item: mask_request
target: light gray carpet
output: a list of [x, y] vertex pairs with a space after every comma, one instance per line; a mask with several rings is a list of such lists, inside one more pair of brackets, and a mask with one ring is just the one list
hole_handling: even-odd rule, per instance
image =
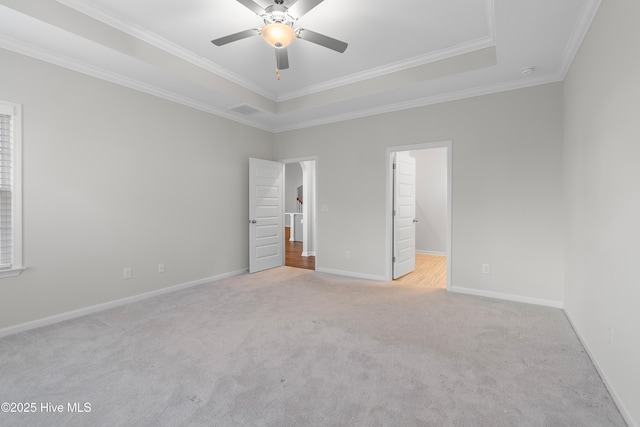
[[[561, 310], [455, 294], [405, 285], [354, 280], [286, 267], [227, 279], [0, 339], [0, 402], [38, 403], [37, 414], [0, 413], [0, 425], [39, 426], [181, 426], [595, 426], [625, 426], [601, 380]], [[42, 413], [40, 405], [47, 402], [64, 405], [64, 413]], [[68, 402], [89, 403], [91, 412], [68, 413]]]

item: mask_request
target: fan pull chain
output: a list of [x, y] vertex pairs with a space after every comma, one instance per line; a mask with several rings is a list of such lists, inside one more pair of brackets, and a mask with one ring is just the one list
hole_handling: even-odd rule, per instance
[[279, 71], [280, 63], [280, 55], [279, 57], [278, 52], [276, 49], [276, 70], [275, 70], [278, 82], [280, 79], [280, 75]]

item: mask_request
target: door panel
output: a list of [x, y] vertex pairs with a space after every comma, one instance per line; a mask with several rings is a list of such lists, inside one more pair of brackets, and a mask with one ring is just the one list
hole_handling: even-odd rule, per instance
[[415, 270], [415, 159], [406, 155], [396, 155], [394, 174], [394, 215], [393, 219], [394, 233], [394, 249], [393, 278], [395, 279], [405, 275]]
[[284, 213], [283, 202], [283, 163], [250, 158], [249, 187], [249, 228], [250, 250], [249, 271], [252, 273], [279, 266], [284, 265], [283, 242], [283, 217]]

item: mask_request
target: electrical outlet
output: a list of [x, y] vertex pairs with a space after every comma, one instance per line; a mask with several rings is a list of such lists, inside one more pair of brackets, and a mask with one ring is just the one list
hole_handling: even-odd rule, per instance
[[132, 277], [132, 269], [131, 267], [127, 267], [123, 269], [123, 279], [131, 279]]
[[482, 264], [482, 273], [485, 274], [490, 274], [490, 264], [484, 263], [486, 264]]
[[163, 263], [159, 263], [158, 266], [158, 271], [159, 273], [163, 273], [165, 270], [165, 264]]
[[350, 250], [345, 250], [345, 258], [348, 259], [350, 258]]

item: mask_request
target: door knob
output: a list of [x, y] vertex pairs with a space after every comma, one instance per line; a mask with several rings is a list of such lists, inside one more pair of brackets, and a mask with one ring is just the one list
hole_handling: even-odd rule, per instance
[[413, 219], [413, 223], [417, 223], [419, 221], [417, 219]]
[[249, 220], [249, 223], [254, 224], [258, 221], [255, 220]]

